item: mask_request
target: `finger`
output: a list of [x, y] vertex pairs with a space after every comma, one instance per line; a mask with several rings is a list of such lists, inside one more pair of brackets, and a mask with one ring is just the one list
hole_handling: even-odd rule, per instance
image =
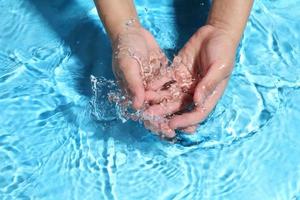
[[176, 135], [175, 131], [170, 128], [167, 122], [159, 122], [155, 121], [145, 120], [144, 122], [144, 126], [151, 131], [155, 133], [160, 135], [162, 137], [172, 138], [176, 136]]
[[208, 116], [208, 112], [205, 111], [207, 110], [197, 107], [193, 110], [193, 111], [185, 113], [181, 115], [176, 115], [171, 119], [169, 124], [172, 129], [182, 128], [195, 125], [201, 122]]
[[194, 134], [196, 132], [197, 126], [195, 125], [191, 126], [190, 126], [182, 129], [183, 132], [190, 134]]
[[148, 103], [154, 104], [159, 103], [165, 100], [170, 100], [172, 97], [172, 93], [171, 95], [170, 91], [164, 90], [166, 91], [146, 91], [145, 94], [145, 101], [150, 102]]
[[137, 109], [141, 108], [144, 102], [144, 98], [145, 92], [142, 80], [140, 73], [140, 69], [139, 65], [136, 60], [133, 59], [128, 57], [124, 57], [120, 62], [120, 68], [123, 74], [127, 84], [127, 88], [128, 88], [132, 96], [133, 106], [133, 108]]
[[196, 125], [206, 119], [206, 118], [215, 106], [220, 97], [221, 97], [226, 86], [227, 81], [225, 80], [221, 82], [221, 83], [216, 89], [214, 93], [208, 97], [204, 103], [200, 106], [201, 105], [196, 106], [193, 111], [180, 115], [176, 115], [171, 119], [169, 124], [172, 129], [182, 128], [190, 126]]
[[174, 130], [169, 127], [168, 123], [164, 122], [166, 123], [163, 123], [159, 124], [159, 128], [162, 135], [161, 136], [161, 137], [165, 138], [164, 137], [168, 138], [172, 138], [176, 136], [176, 134]]
[[153, 105], [148, 108], [144, 113], [144, 115], [151, 116], [166, 116], [174, 113], [180, 110], [181, 110], [182, 106], [182, 102], [178, 101], [174, 102], [170, 102], [158, 104]]
[[152, 121], [148, 120], [144, 120], [144, 124], [145, 128], [146, 128], [151, 131], [155, 133], [158, 133], [159, 131], [159, 127], [158, 129], [159, 125], [158, 126], [157, 121], [156, 123]]
[[227, 70], [227, 69], [224, 64], [217, 63], [210, 67], [209, 71], [207, 73], [203, 79], [197, 85], [195, 89], [194, 96], [194, 102], [199, 105], [203, 105], [207, 98], [215, 92], [216, 88], [222, 81], [227, 80], [230, 74], [230, 70]]
[[[167, 95], [167, 98], [163, 99], [163, 101], [158, 104], [151, 105], [144, 113], [145, 115], [152, 116], [165, 116], [173, 114], [178, 112], [182, 112], [190, 106], [192, 102], [192, 96], [188, 94], [180, 94], [182, 95], [176, 98], [179, 98], [175, 100], [174, 100], [172, 95], [171, 98], [172, 99], [167, 99], [168, 97]], [[155, 94], [155, 92], [151, 92], [156, 99], [158, 102], [159, 94]]]

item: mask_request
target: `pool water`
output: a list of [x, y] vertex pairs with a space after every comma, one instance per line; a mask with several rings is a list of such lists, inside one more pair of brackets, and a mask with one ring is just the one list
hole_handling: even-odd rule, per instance
[[[38, 0], [0, 0], [0, 141], [0, 199], [33, 199], [62, 200], [69, 199], [90, 200], [103, 199], [140, 200], [144, 199], [209, 200], [249, 200], [300, 200], [300, 33], [300, 14], [299, 10], [300, 0], [264, 0], [256, 1], [237, 54], [236, 63], [229, 85], [223, 97], [209, 118], [199, 126], [196, 135], [188, 136], [179, 133], [176, 143], [163, 141], [145, 129], [141, 124], [123, 119], [117, 106], [110, 103], [107, 99], [107, 93], [116, 89], [111, 68], [111, 48], [105, 32], [99, 20], [92, 1], [77, 0], [73, 1], [65, 0], [42, 1]], [[146, 0], [137, 0], [136, 3], [141, 21], [147, 29], [151, 31], [170, 58], [178, 51], [197, 28], [205, 22], [209, 7], [209, 1], [202, 0], [168, 0], [164, 1]]]

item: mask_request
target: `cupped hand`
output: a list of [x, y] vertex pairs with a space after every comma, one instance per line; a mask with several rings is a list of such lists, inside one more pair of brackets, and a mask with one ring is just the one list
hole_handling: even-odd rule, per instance
[[117, 37], [113, 42], [112, 46], [113, 50], [113, 60], [112, 64], [114, 73], [120, 85], [125, 91], [132, 100], [132, 104], [133, 108], [137, 109], [141, 109], [144, 103], [145, 99], [145, 89], [149, 80], [152, 77], [159, 73], [163, 65], [166, 65], [167, 61], [166, 57], [163, 54], [153, 36], [146, 30], [140, 27], [126, 27]]
[[[166, 90], [162, 90], [163, 86], [160, 81], [155, 81], [150, 84], [152, 91], [146, 92], [146, 97], [149, 102], [154, 102], [152, 106], [146, 111], [152, 115], [163, 116], [167, 118], [169, 128], [173, 130], [178, 129], [182, 129], [187, 132], [194, 132], [197, 125], [205, 119], [213, 109], [222, 95], [226, 87], [230, 75], [232, 71], [234, 62], [237, 45], [234, 39], [225, 31], [210, 25], [206, 25], [198, 30], [190, 39], [175, 58], [172, 65], [172, 72], [168, 76], [169, 82], [172, 81], [174, 83]], [[164, 99], [170, 99], [162, 105], [161, 101]]]
[[[149, 84], [154, 80], [159, 84], [165, 83], [168, 79], [164, 74], [168, 74], [167, 69], [168, 61], [165, 55], [163, 54], [153, 36], [145, 29], [138, 27], [127, 27], [124, 31], [119, 34], [117, 38], [113, 43], [113, 71], [120, 85], [132, 99], [132, 106], [136, 109], [144, 109], [148, 107], [145, 97], [146, 92], [149, 88]], [[146, 115], [140, 116], [146, 127], [154, 132], [158, 133], [163, 132], [169, 135], [175, 135], [175, 131], [169, 128], [168, 123], [165, 119], [150, 115]]]

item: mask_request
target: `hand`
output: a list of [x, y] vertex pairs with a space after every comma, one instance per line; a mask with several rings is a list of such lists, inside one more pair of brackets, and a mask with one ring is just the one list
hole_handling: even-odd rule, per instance
[[[172, 72], [168, 79], [176, 82], [169, 88], [169, 92], [161, 91], [162, 83], [155, 82], [151, 83], [152, 92], [150, 98], [146, 99], [157, 103], [168, 96], [174, 97], [166, 103], [153, 105], [146, 111], [152, 115], [169, 117], [169, 126], [172, 130], [179, 128], [189, 132], [194, 132], [197, 124], [204, 120], [212, 110], [223, 93], [227, 84], [230, 75], [233, 68], [234, 59], [237, 45], [229, 34], [222, 30], [214, 27], [210, 25], [206, 25], [198, 30], [190, 39], [174, 60], [172, 67]], [[194, 106], [192, 111], [185, 112], [178, 114], [173, 114], [179, 111], [184, 111], [189, 106]]]
[[[146, 30], [142, 28], [133, 27], [129, 27], [121, 33], [113, 43], [113, 49], [114, 53], [113, 60], [113, 70], [115, 75], [123, 89], [133, 97], [133, 107], [136, 109], [146, 108], [149, 106], [145, 105], [145, 90], [149, 90], [149, 85], [154, 79], [159, 84], [165, 83], [168, 79], [163, 75], [168, 73], [166, 67], [168, 63], [166, 56], [162, 52], [152, 35]], [[168, 124], [164, 119], [151, 116], [143, 115], [141, 120], [143, 120], [146, 127], [154, 132], [162, 132], [175, 135], [175, 132], [169, 128]]]
[[113, 70], [116, 77], [121, 86], [132, 98], [133, 108], [138, 109], [142, 108], [144, 103], [145, 95], [145, 89], [147, 86], [147, 82], [154, 76], [159, 73], [161, 68], [167, 64], [167, 59], [161, 51], [158, 45], [152, 35], [146, 30], [140, 27], [126, 27], [122, 32], [118, 34], [117, 38], [113, 42]]

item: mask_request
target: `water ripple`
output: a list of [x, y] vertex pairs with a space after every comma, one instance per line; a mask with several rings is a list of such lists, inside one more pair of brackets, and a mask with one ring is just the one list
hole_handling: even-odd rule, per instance
[[[118, 91], [116, 83], [112, 80], [110, 46], [91, 1], [50, 1], [0, 0], [1, 13], [0, 60], [0, 199], [154, 199], [198, 199], [205, 200], [234, 199], [278, 199], [282, 200], [299, 199], [300, 189], [300, 148], [299, 122], [300, 80], [299, 56], [300, 49], [299, 18], [299, 1], [256, 1], [237, 53], [236, 64], [228, 87], [223, 97], [209, 118], [198, 127], [197, 134], [189, 136], [178, 133], [177, 143], [162, 141], [148, 132], [142, 125], [131, 121], [122, 122], [119, 108], [108, 101], [107, 96], [108, 91]], [[138, 0], [136, 2], [142, 24], [153, 33], [157, 40], [170, 57], [179, 49], [198, 26], [203, 22], [210, 1], [164, 1]], [[91, 74], [98, 78], [98, 84], [92, 86], [89, 79]]]
[[[10, 9], [4, 9], [0, 16], [2, 20], [0, 24], [2, 28], [2, 32], [0, 37], [1, 39], [6, 38], [10, 38], [14, 40], [21, 37], [22, 35], [28, 28], [27, 24], [22, 22], [29, 20], [28, 19], [28, 17], [32, 14], [29, 12], [27, 12], [23, 9], [19, 9], [27, 5], [26, 4], [25, 2], [21, 2], [17, 4], [5, 5], [10, 7], [8, 8]], [[8, 17], [5, 16], [10, 16]]]

